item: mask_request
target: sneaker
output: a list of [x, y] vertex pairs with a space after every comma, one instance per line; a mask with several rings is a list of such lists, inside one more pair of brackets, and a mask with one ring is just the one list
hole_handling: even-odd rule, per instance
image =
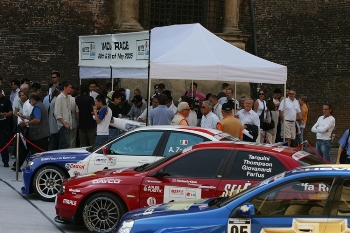
[[11, 155], [11, 159], [15, 159], [17, 157], [15, 155]]
[[9, 167], [9, 164], [8, 163], [4, 163], [4, 167]]

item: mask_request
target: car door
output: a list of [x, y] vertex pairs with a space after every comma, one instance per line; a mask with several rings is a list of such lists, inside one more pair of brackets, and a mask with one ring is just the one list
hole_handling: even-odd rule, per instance
[[343, 177], [339, 182], [340, 185], [337, 188], [336, 193], [333, 200], [333, 204], [331, 209], [331, 213], [328, 220], [325, 233], [326, 232], [330, 232], [334, 233], [341, 232], [350, 232], [350, 177]]
[[231, 158], [230, 157], [229, 165], [226, 170], [223, 177], [220, 182], [216, 195], [223, 197], [231, 196], [246, 189], [250, 186], [267, 178], [278, 174], [284, 171], [288, 170], [280, 160], [276, 157], [267, 153], [258, 152], [249, 150], [235, 150]]
[[159, 154], [166, 157], [180, 151], [181, 150], [189, 146], [191, 146], [204, 141], [208, 141], [210, 139], [208, 139], [203, 136], [182, 131], [169, 131], [169, 136], [165, 145], [161, 149], [162, 152]]
[[253, 204], [255, 208], [255, 214], [249, 219], [240, 217], [236, 214], [238, 210], [234, 210], [229, 218], [228, 225], [229, 232], [243, 232], [238, 229], [243, 229], [242, 225], [244, 225], [245, 232], [274, 233], [279, 233], [284, 232], [289, 233], [299, 233], [306, 232], [315, 233], [338, 232], [336, 231], [326, 231], [326, 229], [332, 198], [335, 194], [335, 190], [332, 186], [335, 179], [334, 177], [324, 177], [321, 179], [316, 177], [314, 178], [301, 178], [290, 181], [260, 193], [245, 202]]
[[143, 179], [140, 190], [140, 207], [148, 206], [172, 201], [176, 201], [214, 197], [222, 175], [221, 175], [227, 163], [229, 150], [217, 149], [204, 149], [192, 151], [160, 169], [160, 170], [165, 177], [157, 178], [151, 174]]
[[97, 152], [94, 157], [91, 158], [89, 162], [89, 172], [92, 172], [105, 169], [128, 167], [138, 166], [143, 164], [148, 163], [154, 162], [158, 153], [159, 148], [162, 142], [164, 133], [163, 131], [157, 131], [144, 130], [138, 131], [128, 134], [123, 137], [119, 138], [115, 141], [107, 146], [107, 153], [105, 156], [103, 153], [103, 149]]

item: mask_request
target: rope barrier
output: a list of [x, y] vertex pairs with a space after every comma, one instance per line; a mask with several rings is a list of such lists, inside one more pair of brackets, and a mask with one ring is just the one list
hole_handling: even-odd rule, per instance
[[4, 150], [11, 144], [14, 139], [16, 135], [14, 135], [10, 140], [0, 151], [0, 153]]
[[261, 131], [260, 134], [264, 139], [267, 143], [271, 144], [263, 134]]
[[21, 136], [22, 138], [31, 145], [39, 150], [43, 152], [44, 152], [46, 151], [41, 148], [37, 146], [31, 142], [22, 135]]
[[319, 157], [321, 159], [327, 163], [331, 163], [331, 162], [325, 159], [320, 155], [318, 154], [316, 150], [313, 149], [313, 148], [308, 141], [304, 141], [306, 142], [308, 147], [314, 152], [312, 153], [316, 153], [314, 154]]

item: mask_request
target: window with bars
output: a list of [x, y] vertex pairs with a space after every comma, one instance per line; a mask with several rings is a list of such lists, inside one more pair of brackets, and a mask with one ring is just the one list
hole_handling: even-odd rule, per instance
[[224, 0], [140, 0], [139, 4], [140, 8], [139, 12], [140, 12], [139, 20], [141, 25], [146, 29], [151, 29], [155, 27], [178, 24], [201, 23], [206, 28], [212, 32], [221, 34], [223, 26], [223, 14]]

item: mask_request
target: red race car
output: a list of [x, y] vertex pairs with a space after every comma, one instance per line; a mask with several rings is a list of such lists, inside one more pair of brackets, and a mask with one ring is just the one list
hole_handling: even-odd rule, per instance
[[172, 201], [176, 201], [233, 195], [264, 179], [302, 165], [310, 165], [326, 163], [324, 161], [304, 151], [298, 151], [294, 149], [285, 147], [243, 142], [203, 142], [187, 148], [180, 152], [152, 163], [133, 168], [117, 169], [111, 169], [70, 178], [64, 181], [56, 198], [56, 221], [61, 223], [68, 222], [83, 222], [89, 230], [99, 232], [108, 232], [113, 231], [123, 214], [131, 210]]

